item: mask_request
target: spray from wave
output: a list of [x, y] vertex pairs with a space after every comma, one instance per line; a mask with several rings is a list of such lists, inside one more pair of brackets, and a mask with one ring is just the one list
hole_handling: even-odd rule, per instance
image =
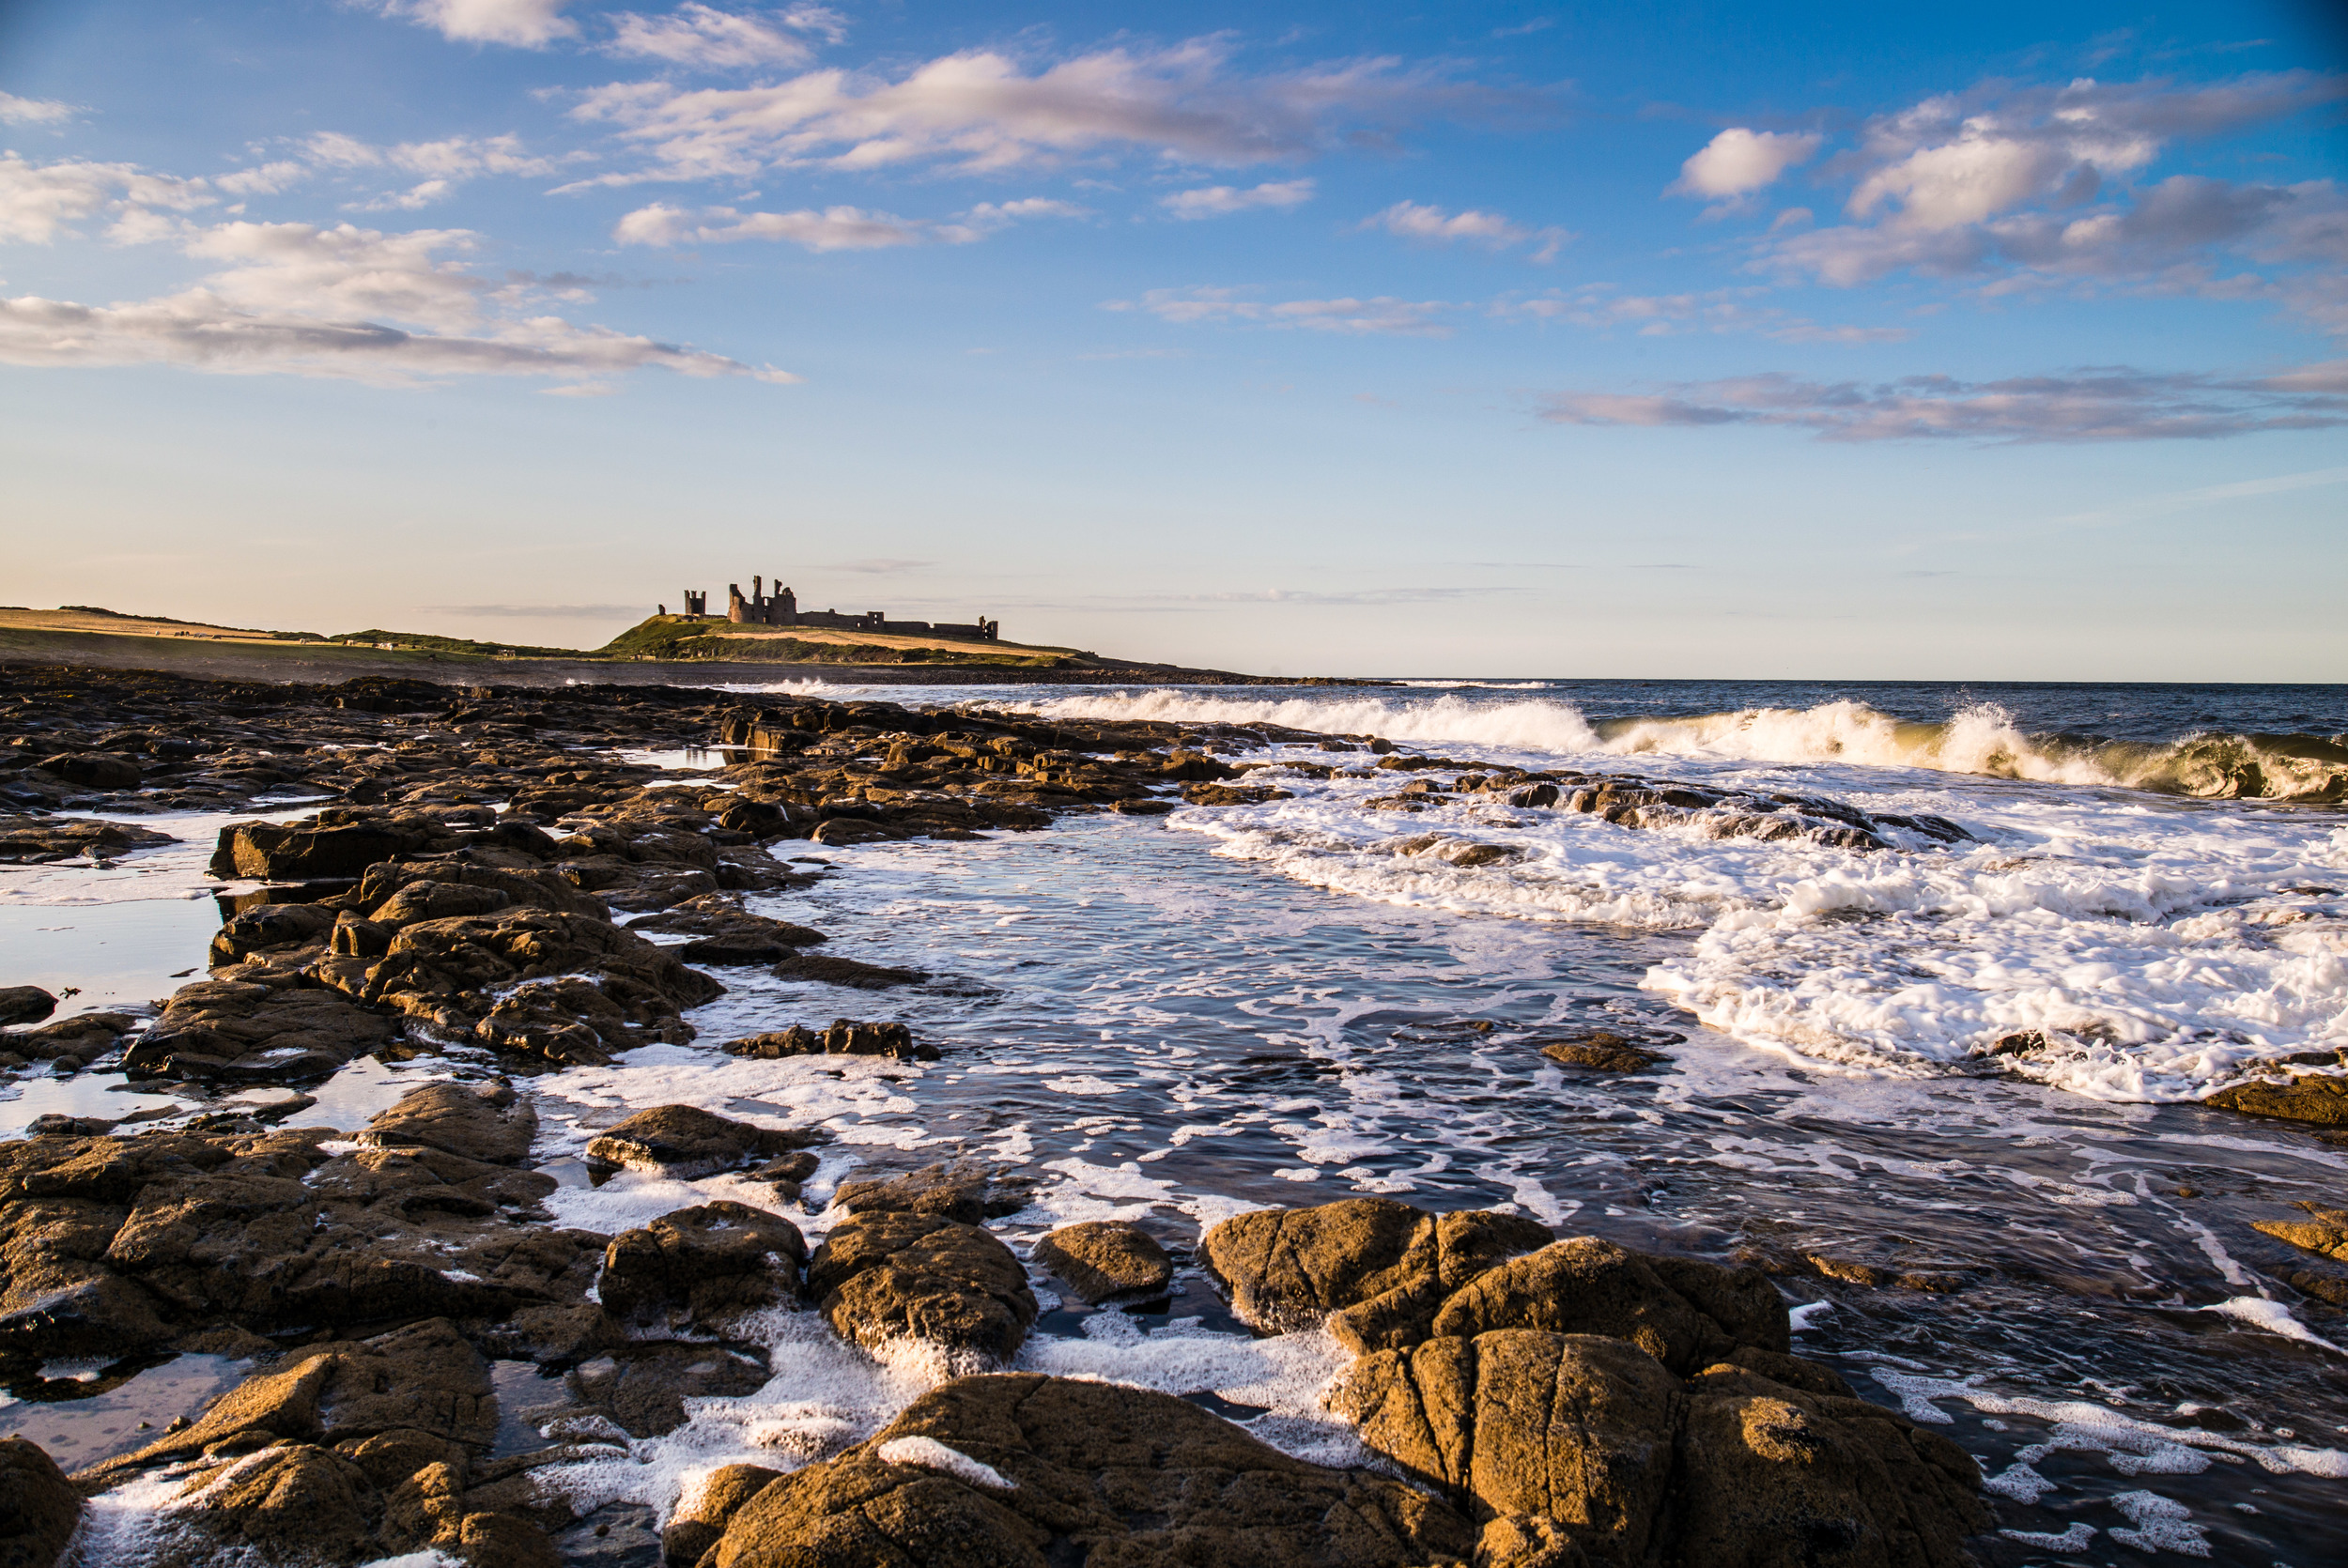
[[1446, 692], [1431, 700], [1397, 701], [1383, 698], [1243, 699], [1171, 691], [1074, 695], [1031, 705], [1045, 715], [1197, 723], [1268, 724], [1325, 733], [1371, 734], [1414, 743], [1467, 743], [1566, 755], [1659, 755], [1759, 762], [1828, 762], [1923, 769], [2070, 785], [2115, 786], [2206, 798], [2264, 799], [2318, 803], [2348, 800], [2348, 736], [2203, 733], [2163, 744], [2026, 732], [1998, 705], [1974, 704], [1938, 723], [1904, 720], [1853, 700], [1829, 701], [1805, 709], [1758, 708], [1681, 716], [1589, 720], [1575, 704], [1552, 699], [1491, 700]]

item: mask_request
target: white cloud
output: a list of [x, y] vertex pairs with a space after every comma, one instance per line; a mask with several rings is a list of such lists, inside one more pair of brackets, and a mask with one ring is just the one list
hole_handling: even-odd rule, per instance
[[1939, 376], [1911, 377], [1889, 383], [1813, 382], [1775, 374], [1676, 386], [1661, 393], [1562, 392], [1539, 400], [1539, 417], [1564, 424], [1667, 426], [1770, 425], [1804, 429], [1832, 440], [1967, 439], [2014, 444], [2162, 439], [2211, 439], [2269, 431], [2328, 428], [2348, 424], [2348, 380], [2325, 377], [2325, 366], [2311, 366], [2294, 375], [2243, 380], [2111, 368], [1974, 383]]
[[273, 161], [253, 168], [236, 171], [215, 178], [212, 182], [219, 190], [240, 196], [279, 193], [304, 177], [310, 173], [308, 167], [301, 162], [288, 161]]
[[1267, 182], [1244, 190], [1226, 185], [1182, 191], [1162, 197], [1160, 204], [1177, 219], [1197, 220], [1260, 209], [1290, 209], [1314, 198], [1316, 182], [1309, 177], [1282, 182]]
[[1151, 290], [1138, 301], [1108, 301], [1103, 308], [1120, 311], [1138, 309], [1175, 324], [1240, 323], [1352, 334], [1378, 333], [1428, 336], [1450, 336], [1453, 329], [1435, 318], [1458, 308], [1444, 301], [1408, 301], [1389, 297], [1265, 301], [1247, 298], [1244, 290], [1196, 285], [1190, 288]]
[[748, 177], [765, 167], [818, 163], [854, 171], [940, 161], [965, 172], [991, 171], [1135, 148], [1194, 162], [1237, 165], [1300, 157], [1331, 146], [1342, 130], [1362, 133], [1434, 113], [1482, 111], [1503, 101], [1503, 95], [1404, 70], [1392, 58], [1352, 61], [1285, 74], [1243, 78], [1227, 72], [1228, 46], [1220, 39], [1198, 39], [1160, 51], [1106, 50], [1061, 61], [1031, 73], [1005, 54], [981, 49], [933, 59], [892, 80], [835, 70], [811, 71], [775, 85], [731, 90], [688, 90], [662, 82], [615, 84], [590, 93], [571, 111], [579, 119], [611, 122], [653, 155], [655, 166], [639, 174], [609, 176], [595, 183]]
[[312, 134], [301, 148], [316, 166], [346, 170], [386, 169], [427, 177], [405, 190], [390, 192], [348, 205], [354, 210], [414, 210], [448, 196], [460, 183], [482, 177], [544, 177], [557, 171], [558, 161], [528, 153], [517, 136], [509, 133], [491, 137], [456, 136], [429, 142], [414, 142], [379, 146], [332, 131]]
[[0, 91], [0, 124], [16, 125], [40, 125], [63, 123], [81, 112], [76, 106], [63, 101], [28, 99]]
[[0, 361], [45, 368], [164, 363], [214, 372], [301, 374], [399, 384], [455, 374], [527, 375], [577, 382], [650, 365], [699, 377], [751, 375], [769, 381], [796, 379], [710, 353], [528, 312], [535, 302], [527, 285], [496, 283], [470, 271], [459, 258], [478, 242], [467, 230], [429, 230], [395, 235], [354, 227], [240, 222], [178, 231], [182, 250], [218, 269], [193, 288], [142, 302], [102, 307], [28, 297], [0, 301]]
[[1707, 146], [1683, 162], [1679, 178], [1665, 190], [1667, 194], [1684, 194], [1715, 201], [1736, 201], [1774, 183], [1787, 169], [1810, 160], [1824, 143], [1819, 134], [1756, 131], [1740, 127], [1720, 131]]
[[1503, 300], [1492, 308], [1496, 316], [1564, 321], [1599, 330], [1627, 329], [1641, 336], [1666, 336], [1698, 332], [1719, 334], [1748, 332], [1783, 342], [1859, 345], [1905, 341], [1914, 335], [1911, 329], [1892, 327], [1830, 326], [1755, 301], [1769, 291], [1754, 286], [1661, 296], [1622, 295], [1611, 284], [1595, 284], [1570, 291], [1553, 291], [1530, 298]]
[[665, 17], [623, 11], [612, 18], [616, 33], [602, 52], [619, 56], [651, 58], [702, 69], [736, 69], [766, 65], [801, 66], [812, 58], [813, 50], [796, 32], [812, 30], [837, 36], [839, 16], [817, 7], [799, 7], [776, 16], [780, 28], [756, 14], [723, 11], [695, 0], [690, 0]]
[[205, 181], [181, 179], [151, 174], [132, 164], [66, 161], [43, 165], [31, 163], [13, 153], [0, 153], [0, 239], [49, 244], [61, 234], [72, 234], [71, 224], [109, 212], [133, 223], [154, 207], [182, 212], [211, 204], [215, 200]]
[[534, 48], [579, 34], [577, 25], [560, 14], [569, 0], [384, 0], [382, 14], [436, 28], [445, 37], [456, 41], [491, 42]]
[[1031, 198], [1001, 204], [982, 203], [944, 223], [906, 219], [848, 206], [779, 213], [742, 213], [730, 207], [711, 207], [696, 212], [658, 202], [623, 216], [613, 230], [619, 243], [670, 247], [693, 243], [726, 243], [753, 239], [786, 241], [814, 252], [877, 249], [925, 244], [974, 242], [1025, 219], [1087, 216], [1088, 209], [1057, 200]]
[[1529, 228], [1515, 223], [1500, 214], [1470, 209], [1452, 214], [1438, 207], [1400, 201], [1364, 221], [1361, 228], [1376, 228], [1415, 241], [1446, 244], [1465, 241], [1502, 250], [1536, 240], [1541, 241], [1532, 259], [1546, 264], [1574, 237], [1561, 227]]
[[[1941, 95], [1868, 123], [1859, 151], [1841, 161], [1854, 177], [1843, 224], [1778, 238], [1763, 253], [1773, 263], [1834, 285], [1855, 286], [1900, 270], [1988, 279], [1993, 293], [2087, 280], [2234, 298], [2268, 295], [2320, 320], [2331, 320], [2323, 276], [2337, 270], [2348, 248], [2322, 237], [2343, 230], [2340, 194], [2327, 181], [2277, 188], [2179, 175], [2139, 190], [2133, 184], [2176, 138], [2222, 132], [2348, 97], [2348, 77], [2293, 71], [2249, 75], [2214, 85], [2186, 87], [2161, 81], [2107, 85], [2084, 78], [2057, 88], [1992, 86], [1966, 96]], [[2216, 257], [2226, 250], [2282, 267], [2316, 265], [2327, 273], [2281, 281], [2219, 270]]]

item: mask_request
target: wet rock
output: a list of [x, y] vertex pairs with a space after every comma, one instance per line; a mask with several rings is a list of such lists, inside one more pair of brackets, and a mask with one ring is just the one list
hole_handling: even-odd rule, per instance
[[105, 791], [135, 790], [142, 783], [143, 773], [134, 759], [115, 753], [86, 752], [54, 755], [36, 764], [43, 772], [84, 788]]
[[216, 979], [193, 983], [174, 993], [158, 1022], [126, 1052], [122, 1068], [130, 1077], [255, 1083], [298, 1083], [326, 1077], [359, 1056], [370, 1054], [396, 1039], [398, 1022], [324, 990]]
[[421, 1147], [440, 1150], [489, 1164], [516, 1165], [527, 1157], [538, 1125], [534, 1109], [507, 1084], [435, 1083], [409, 1092], [390, 1109], [376, 1115], [359, 1137], [363, 1145], [384, 1149]]
[[1608, 1031], [1596, 1031], [1578, 1039], [1554, 1041], [1542, 1046], [1542, 1055], [1564, 1066], [1609, 1073], [1638, 1073], [1670, 1061], [1670, 1056]]
[[1551, 1233], [1531, 1220], [1484, 1211], [1465, 1211], [1438, 1217], [1393, 1200], [1368, 1197], [1296, 1209], [1260, 1210], [1234, 1217], [1209, 1231], [1200, 1253], [1211, 1273], [1230, 1291], [1234, 1311], [1249, 1324], [1276, 1331], [1317, 1325], [1336, 1313], [1328, 1327], [1342, 1342], [1358, 1350], [1403, 1345], [1431, 1333], [1433, 1314], [1445, 1299], [1508, 1256], [1547, 1244]]
[[394, 819], [336, 808], [294, 824], [238, 823], [222, 828], [209, 869], [223, 879], [281, 881], [359, 876], [375, 863], [397, 859], [406, 852], [428, 847], [441, 835], [437, 824], [422, 818]]
[[235, 1453], [283, 1441], [333, 1446], [405, 1431], [485, 1451], [495, 1434], [498, 1417], [486, 1362], [451, 1323], [435, 1318], [377, 1337], [301, 1350], [223, 1395], [193, 1422], [130, 1453], [101, 1462], [78, 1478], [89, 1484], [108, 1485], [156, 1464], [208, 1453]]
[[742, 908], [738, 898], [720, 893], [698, 896], [631, 923], [630, 930], [690, 934], [693, 939], [675, 950], [686, 962], [723, 966], [742, 966], [779, 962], [802, 947], [827, 941], [826, 933], [809, 927], [753, 915]]
[[1239, 771], [1203, 752], [1179, 749], [1168, 754], [1159, 771], [1160, 777], [1169, 782], [1219, 781], [1239, 776]]
[[740, 1510], [783, 1472], [753, 1465], [735, 1464], [719, 1467], [687, 1487], [661, 1536], [664, 1568], [695, 1568], [705, 1553], [720, 1540], [728, 1524]]
[[978, 1225], [987, 1219], [1011, 1215], [1028, 1206], [1034, 1185], [1032, 1178], [1009, 1176], [974, 1161], [934, 1164], [900, 1176], [840, 1183], [832, 1206], [855, 1214], [906, 1213], [938, 1216], [966, 1225]]
[[773, 1130], [729, 1118], [692, 1106], [676, 1104], [649, 1108], [608, 1128], [588, 1143], [587, 1158], [605, 1164], [656, 1173], [679, 1180], [689, 1180], [765, 1161], [827, 1141], [821, 1131]]
[[420, 921], [398, 930], [382, 959], [332, 958], [317, 964], [317, 978], [361, 1001], [394, 1007], [427, 1033], [571, 1062], [606, 1060], [608, 1052], [658, 1039], [682, 1044], [693, 1037], [680, 1014], [725, 993], [723, 986], [644, 939], [595, 916], [518, 907], [490, 915]]
[[208, 959], [213, 968], [236, 963], [255, 953], [272, 949], [301, 947], [323, 941], [335, 924], [335, 912], [308, 902], [254, 904], [228, 919], [210, 943]]
[[2348, 1075], [2303, 1074], [2282, 1083], [2254, 1081], [2224, 1088], [2204, 1099], [2202, 1104], [2243, 1114], [2337, 1127], [2348, 1126]]
[[54, 1568], [79, 1524], [83, 1499], [50, 1455], [40, 1447], [20, 1437], [0, 1438], [0, 1568]]
[[131, 1034], [143, 1021], [126, 1012], [94, 1011], [56, 1020], [28, 1030], [13, 1031], [0, 1037], [10, 1052], [32, 1060], [56, 1060], [69, 1056], [84, 1064], [111, 1051], [120, 1039]]
[[2325, 1207], [2305, 1200], [2295, 1205], [2310, 1217], [2308, 1221], [2253, 1220], [2252, 1228], [2301, 1249], [2348, 1263], [2348, 1209]]
[[1364, 1441], [1482, 1523], [1512, 1515], [1540, 1516], [1596, 1560], [1627, 1566], [1648, 1561], [1670, 1481], [1674, 1441], [1687, 1400], [1678, 1381], [1641, 1349], [1619, 1339], [1505, 1329], [1470, 1339], [1435, 1338], [1408, 1350], [1379, 1351], [1354, 1363], [1330, 1399], [1331, 1407], [1356, 1422]]
[[771, 1482], [733, 1516], [711, 1556], [712, 1568], [751, 1568], [782, 1560], [813, 1568], [919, 1563], [925, 1568], [994, 1568], [1062, 1562], [1213, 1564], [1222, 1568], [1393, 1568], [1465, 1560], [1475, 1541], [1471, 1528], [1451, 1509], [1385, 1477], [1325, 1468], [1286, 1456], [1188, 1402], [1156, 1391], [1015, 1374], [956, 1379], [922, 1396], [873, 1438], [842, 1455]]
[[908, 1027], [901, 1022], [867, 1022], [840, 1019], [821, 1032], [796, 1025], [786, 1030], [765, 1033], [728, 1042], [721, 1049], [733, 1055], [768, 1059], [814, 1054], [876, 1055], [901, 1060], [939, 1060], [936, 1047], [915, 1039]]
[[564, 1381], [583, 1406], [638, 1439], [663, 1435], [685, 1423], [685, 1399], [734, 1397], [758, 1391], [770, 1378], [767, 1364], [744, 1347], [714, 1344], [657, 1343], [630, 1345], [576, 1368]]
[[1992, 1523], [1980, 1497], [1980, 1469], [1963, 1449], [1883, 1407], [1857, 1400], [1809, 1393], [1739, 1368], [1712, 1368], [1692, 1382], [1668, 1505], [1677, 1560], [1693, 1568], [1792, 1568], [1824, 1560], [1858, 1564], [1915, 1564], [1922, 1568], [1964, 1568], [1971, 1562], [1961, 1543]]
[[503, 868], [444, 859], [370, 865], [358, 885], [353, 903], [369, 920], [394, 930], [425, 920], [491, 913], [507, 908], [531, 908], [608, 921], [610, 915], [601, 901], [582, 892], [556, 871], [524, 865]]
[[1118, 1298], [1155, 1295], [1166, 1291], [1173, 1276], [1173, 1262], [1162, 1246], [1139, 1226], [1120, 1222], [1090, 1222], [1061, 1227], [1037, 1241], [1031, 1253], [1035, 1262], [1052, 1270], [1081, 1299], [1091, 1305]]
[[95, 860], [106, 860], [136, 850], [176, 841], [170, 834], [136, 825], [85, 819], [0, 816], [0, 864], [43, 864], [86, 855]]
[[923, 971], [878, 965], [834, 955], [798, 954], [774, 965], [773, 973], [782, 979], [865, 990], [882, 990], [921, 982], [930, 976]]
[[1007, 1362], [1017, 1350], [1038, 1313], [1020, 1261], [1000, 1241], [981, 1228], [934, 1215], [884, 1212], [851, 1215], [833, 1228], [809, 1263], [806, 1288], [836, 1332], [871, 1349], [896, 1339], [918, 1339], [981, 1361]]
[[807, 1250], [799, 1230], [786, 1219], [738, 1203], [718, 1201], [670, 1214], [614, 1238], [606, 1250], [598, 1291], [604, 1308], [621, 1320], [670, 1330], [714, 1327], [730, 1318], [796, 1298]]
[[1733, 1348], [1733, 1337], [1662, 1280], [1646, 1258], [1595, 1237], [1582, 1237], [1560, 1241], [1495, 1268], [1446, 1299], [1433, 1320], [1437, 1336], [1470, 1338], [1496, 1329], [1530, 1329], [1563, 1334], [1597, 1334], [1630, 1341], [1676, 1374], [1685, 1375]]
[[44, 989], [33, 986], [0, 987], [0, 1027], [39, 1022], [54, 1012], [57, 999]]
[[1686, 1374], [1746, 1343], [1782, 1354], [1790, 1343], [1790, 1319], [1774, 1288], [1757, 1268], [1730, 1269], [1700, 1260], [1648, 1257], [1586, 1236], [1561, 1241], [1496, 1268], [1445, 1301], [1434, 1320], [1434, 1333], [1465, 1337], [1500, 1328], [1527, 1328], [1563, 1333], [1596, 1333], [1630, 1340], [1676, 1372]]

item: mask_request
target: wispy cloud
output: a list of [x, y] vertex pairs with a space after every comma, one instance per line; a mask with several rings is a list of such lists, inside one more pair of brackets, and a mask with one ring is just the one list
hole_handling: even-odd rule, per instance
[[1267, 182], [1244, 190], [1226, 185], [1182, 191], [1163, 197], [1160, 204], [1177, 219], [1197, 220], [1254, 210], [1292, 208], [1313, 199], [1316, 182], [1309, 177], [1281, 182]]
[[578, 25], [561, 14], [570, 0], [384, 0], [379, 8], [384, 15], [433, 28], [454, 41], [502, 43], [518, 47], [538, 48], [579, 34]]
[[1628, 330], [1645, 337], [1692, 333], [1750, 333], [1789, 343], [1858, 345], [1900, 342], [1914, 336], [1912, 328], [1823, 324], [1760, 302], [1769, 290], [1754, 286], [1661, 296], [1624, 295], [1612, 284], [1593, 284], [1570, 291], [1555, 290], [1530, 297], [1508, 297], [1492, 305], [1494, 316], [1566, 322], [1600, 330]]
[[1151, 290], [1138, 300], [1106, 300], [1101, 308], [1115, 311], [1140, 310], [1175, 324], [1239, 323], [1352, 334], [1383, 333], [1425, 336], [1450, 336], [1453, 329], [1436, 318], [1459, 308], [1444, 301], [1410, 301], [1389, 297], [1268, 301], [1248, 297], [1251, 291], [1201, 285], [1185, 288]]
[[662, 82], [617, 83], [586, 94], [571, 112], [579, 120], [610, 124], [650, 156], [648, 167], [602, 177], [593, 183], [749, 177], [764, 169], [814, 164], [858, 171], [926, 163], [972, 174], [1135, 152], [1201, 164], [1237, 166], [1311, 156], [1351, 138], [1385, 136], [1401, 126], [1442, 115], [1487, 115], [1533, 101], [1529, 95], [1485, 88], [1389, 58], [1341, 61], [1291, 72], [1249, 76], [1230, 69], [1230, 42], [1211, 37], [1159, 50], [1113, 49], [1070, 57], [1033, 69], [1003, 52], [978, 49], [930, 60], [894, 77], [833, 69], [811, 71], [776, 84], [731, 90], [688, 89]]
[[1031, 198], [1005, 203], [982, 203], [947, 221], [910, 220], [848, 206], [779, 213], [743, 213], [725, 206], [692, 212], [658, 202], [625, 215], [612, 231], [620, 243], [670, 247], [693, 243], [728, 243], [746, 240], [785, 241], [814, 252], [879, 249], [936, 243], [972, 243], [1023, 221], [1050, 217], [1070, 218], [1089, 216], [1089, 209], [1057, 200]]
[[1500, 214], [1472, 208], [1454, 213], [1434, 206], [1400, 201], [1363, 221], [1362, 229], [1377, 229], [1418, 242], [1440, 244], [1466, 242], [1495, 250], [1508, 249], [1533, 242], [1538, 246], [1530, 259], [1546, 264], [1575, 236], [1557, 226], [1535, 228], [1519, 224]]
[[0, 91], [0, 125], [42, 125], [62, 124], [83, 112], [78, 106], [62, 101], [28, 99]]
[[1923, 375], [1884, 383], [1816, 382], [1774, 374], [1672, 386], [1659, 392], [1560, 392], [1537, 400], [1538, 417], [1561, 424], [1704, 427], [1755, 424], [1804, 429], [1832, 440], [1961, 439], [2015, 444], [2163, 439], [2212, 439], [2270, 431], [2326, 428], [2348, 424], [2348, 375], [2294, 386], [2287, 377], [2228, 380], [2201, 375], [2151, 373], [2118, 367], [1982, 382]]
[[464, 229], [387, 233], [352, 226], [236, 222], [206, 227], [136, 209], [116, 222], [116, 232], [168, 243], [213, 269], [201, 282], [177, 293], [134, 303], [97, 306], [29, 297], [0, 300], [0, 362], [58, 368], [161, 363], [220, 373], [285, 373], [409, 385], [446, 377], [480, 374], [534, 376], [580, 384], [637, 368], [659, 367], [696, 377], [745, 376], [771, 381], [796, 380], [785, 372], [757, 369], [717, 354], [567, 320], [544, 311], [544, 297], [530, 284], [478, 275], [463, 260], [478, 238]]
[[800, 66], [811, 61], [815, 53], [806, 35], [814, 33], [832, 42], [844, 36], [844, 18], [822, 6], [799, 5], [778, 13], [734, 12], [688, 0], [672, 12], [657, 17], [627, 11], [612, 15], [613, 37], [601, 46], [602, 52], [619, 57], [647, 58], [703, 70], [741, 69], [771, 65]]

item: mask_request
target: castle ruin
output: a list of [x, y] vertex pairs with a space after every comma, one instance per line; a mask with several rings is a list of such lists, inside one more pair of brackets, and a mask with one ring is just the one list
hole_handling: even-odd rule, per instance
[[[732, 623], [780, 627], [811, 627], [904, 636], [929, 636], [959, 640], [998, 640], [998, 623], [981, 616], [972, 623], [940, 623], [889, 620], [882, 610], [844, 615], [833, 609], [800, 611], [794, 590], [780, 585], [771, 596], [764, 592], [764, 576], [754, 575], [751, 594], [745, 596], [737, 584], [730, 584], [725, 620]], [[684, 592], [685, 614], [694, 618], [709, 618], [707, 592], [687, 590]]]

